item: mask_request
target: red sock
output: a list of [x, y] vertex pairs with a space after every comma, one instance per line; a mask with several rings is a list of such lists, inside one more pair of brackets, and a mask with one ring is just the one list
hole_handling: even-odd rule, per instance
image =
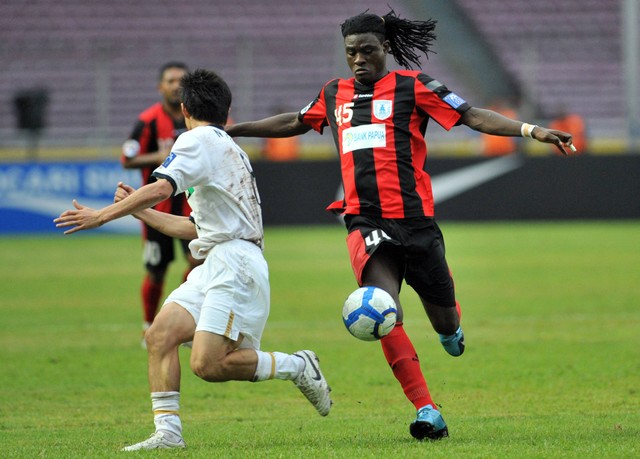
[[395, 376], [400, 383], [406, 396], [417, 409], [429, 404], [436, 406], [430, 395], [427, 385], [421, 370], [419, 361], [414, 347], [404, 330], [402, 322], [398, 322], [393, 330], [385, 337], [381, 341], [383, 352]]
[[143, 281], [141, 292], [142, 293], [143, 313], [145, 322], [149, 323], [153, 322], [154, 317], [155, 317], [162, 294], [164, 282], [156, 283], [151, 279], [149, 275], [146, 275]]

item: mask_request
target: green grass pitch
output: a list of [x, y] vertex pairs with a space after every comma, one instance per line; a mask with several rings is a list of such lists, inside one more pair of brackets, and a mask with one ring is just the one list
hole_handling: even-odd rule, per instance
[[[343, 300], [356, 286], [349, 266], [342, 227], [267, 228], [265, 253], [271, 268], [272, 308], [262, 349], [290, 352], [305, 348], [315, 349], [333, 390], [334, 408], [327, 418], [320, 417], [290, 382], [209, 384], [197, 379], [188, 368], [189, 349], [180, 349], [183, 366], [181, 411], [188, 450], [129, 453], [132, 457], [321, 458], [613, 458], [640, 457], [640, 221], [616, 222], [442, 224], [463, 315], [467, 352], [458, 359], [444, 353], [413, 292], [405, 286], [402, 293], [406, 328], [417, 349], [430, 389], [448, 424], [451, 437], [435, 443], [413, 441], [407, 429], [415, 414], [382, 357], [379, 343], [358, 342], [345, 331], [340, 315]], [[146, 438], [153, 429], [146, 377], [146, 352], [140, 347], [141, 317], [138, 294], [142, 273], [139, 237], [94, 234], [0, 237], [0, 456], [7, 458], [121, 458], [120, 447]], [[172, 267], [168, 288], [178, 283], [184, 264], [181, 260]]]

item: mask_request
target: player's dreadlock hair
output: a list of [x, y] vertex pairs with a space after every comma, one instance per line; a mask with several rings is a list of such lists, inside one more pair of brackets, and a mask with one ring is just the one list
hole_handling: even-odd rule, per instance
[[340, 25], [343, 37], [354, 34], [367, 33], [375, 33], [381, 41], [388, 40], [390, 45], [390, 52], [398, 64], [407, 69], [412, 69], [414, 64], [421, 68], [419, 56], [414, 50], [416, 49], [424, 53], [428, 58], [427, 52], [433, 52], [430, 47], [436, 36], [434, 31], [437, 21], [433, 19], [425, 21], [412, 21], [400, 18], [392, 9], [382, 17], [365, 12], [346, 20]]

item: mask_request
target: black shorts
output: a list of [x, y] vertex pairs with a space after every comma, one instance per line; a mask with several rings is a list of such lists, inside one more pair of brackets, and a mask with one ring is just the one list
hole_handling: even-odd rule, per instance
[[[169, 264], [175, 259], [174, 244], [174, 238], [167, 236], [152, 228], [145, 225], [144, 238], [143, 261], [147, 270], [151, 271], [158, 270], [162, 271], [166, 270]], [[178, 239], [184, 253], [187, 254], [189, 251], [188, 245], [190, 241]]]
[[345, 222], [348, 232], [347, 242], [353, 270], [360, 286], [362, 282], [362, 273], [367, 261], [381, 245], [404, 265], [404, 279], [416, 292], [423, 299], [435, 305], [446, 307], [455, 307], [455, 298], [454, 283], [445, 256], [445, 247], [443, 235], [433, 218], [424, 217], [401, 219], [393, 219], [355, 215], [345, 215]]

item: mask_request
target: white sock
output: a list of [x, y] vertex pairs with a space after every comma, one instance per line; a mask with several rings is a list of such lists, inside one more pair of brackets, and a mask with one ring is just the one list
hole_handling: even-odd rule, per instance
[[182, 439], [182, 427], [180, 418], [178, 414], [179, 408], [180, 393], [175, 391], [169, 392], [151, 392], [152, 407], [154, 414], [154, 420], [156, 431], [160, 430], [171, 433]]
[[293, 380], [304, 370], [305, 364], [304, 360], [297, 356], [278, 352], [265, 352], [256, 350], [258, 358], [258, 362], [255, 375], [253, 380], [254, 382], [272, 379]]

